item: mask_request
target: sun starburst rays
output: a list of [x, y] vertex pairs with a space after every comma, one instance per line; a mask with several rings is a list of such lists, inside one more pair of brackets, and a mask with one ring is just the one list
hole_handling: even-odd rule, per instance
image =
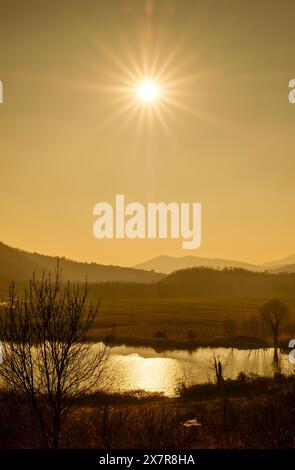
[[[99, 46], [101, 51], [107, 58], [109, 65], [104, 71], [104, 78], [100, 80], [99, 89], [104, 96], [109, 95], [108, 104], [110, 116], [107, 116], [102, 125], [103, 129], [111, 125], [127, 128], [126, 123], [135, 123], [135, 132], [141, 134], [148, 129], [154, 129], [161, 132], [171, 140], [174, 133], [169, 127], [181, 120], [181, 116], [175, 116], [176, 111], [180, 115], [180, 110], [185, 111], [181, 104], [182, 100], [190, 94], [190, 89], [195, 90], [195, 86], [190, 86], [198, 78], [187, 65], [193, 63], [191, 54], [184, 56], [183, 51], [183, 41], [179, 41], [167, 54], [156, 45], [147, 48], [137, 47], [131, 47], [122, 37], [120, 41], [122, 54], [115, 54], [113, 49], [101, 44]], [[170, 100], [176, 101], [179, 105], [178, 110], [172, 105]]]

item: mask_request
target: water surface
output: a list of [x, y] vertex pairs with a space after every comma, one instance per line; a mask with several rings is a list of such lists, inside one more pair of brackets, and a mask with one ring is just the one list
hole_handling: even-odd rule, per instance
[[[202, 383], [214, 380], [214, 371], [212, 365], [213, 354], [220, 358], [221, 362], [225, 364], [224, 373], [225, 378], [236, 378], [240, 372], [265, 376], [271, 376], [274, 372], [274, 348], [248, 350], [244, 350], [229, 348], [199, 348], [194, 351], [169, 351], [158, 353], [151, 348], [139, 347], [118, 346], [111, 349], [110, 369], [112, 376], [113, 388], [118, 391], [143, 390], [149, 392], [160, 392], [172, 397], [178, 385], [182, 381], [187, 384]], [[288, 360], [288, 354], [279, 354], [281, 371], [287, 374], [293, 371], [292, 367]]]

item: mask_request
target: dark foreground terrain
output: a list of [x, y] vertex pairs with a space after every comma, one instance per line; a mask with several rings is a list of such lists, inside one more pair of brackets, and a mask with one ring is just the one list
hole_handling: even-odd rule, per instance
[[[295, 378], [278, 375], [272, 378], [249, 377], [241, 373], [238, 379], [225, 381], [222, 389], [216, 384], [197, 385], [189, 388], [180, 386], [177, 398], [168, 398], [157, 395], [149, 395], [139, 392], [121, 395], [94, 394], [77, 402], [69, 418], [63, 423], [62, 438], [62, 447], [67, 448], [243, 448], [290, 448], [294, 447], [295, 427], [294, 415], [295, 409]], [[35, 448], [44, 447], [38, 428], [31, 411], [22, 397], [2, 391], [0, 402], [0, 448]]]

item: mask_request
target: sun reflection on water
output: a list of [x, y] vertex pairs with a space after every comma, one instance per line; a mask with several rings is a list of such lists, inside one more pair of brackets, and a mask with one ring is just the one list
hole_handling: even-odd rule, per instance
[[[273, 349], [242, 350], [227, 348], [198, 348], [195, 352], [183, 351], [169, 351], [158, 353], [151, 348], [135, 348], [124, 346], [112, 348], [110, 371], [113, 383], [113, 389], [120, 392], [143, 390], [147, 392], [155, 392], [162, 393], [168, 396], [175, 396], [177, 388], [181, 382], [188, 384], [202, 383], [214, 380], [214, 372], [212, 366], [212, 358], [214, 353], [221, 358], [224, 365], [224, 377], [235, 379], [240, 372], [264, 376], [273, 374]], [[289, 363], [287, 354], [280, 354], [282, 373], [294, 372], [294, 367]]]
[[131, 390], [144, 390], [148, 392], [163, 392], [167, 395], [174, 395], [178, 377], [181, 371], [179, 362], [175, 359], [158, 357], [152, 358], [145, 358], [133, 353], [132, 355], [122, 356], [113, 356], [113, 360], [117, 365], [117, 377], [116, 381], [122, 391]]

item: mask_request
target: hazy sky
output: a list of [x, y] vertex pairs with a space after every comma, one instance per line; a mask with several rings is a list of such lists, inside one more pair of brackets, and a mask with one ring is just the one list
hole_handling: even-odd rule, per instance
[[[161, 254], [221, 257], [254, 262], [264, 262], [295, 252], [295, 146], [294, 142], [295, 106], [288, 102], [288, 81], [295, 76], [294, 50], [295, 38], [295, 2], [262, 0], [157, 0], [147, 2], [142, 0], [38, 0], [0, 0], [0, 78], [4, 86], [4, 104], [0, 106], [0, 147], [1, 169], [0, 200], [1, 240], [13, 246], [42, 253], [111, 264], [132, 265]], [[94, 204], [103, 201], [114, 202], [115, 194], [124, 193], [128, 202], [181, 201], [201, 202], [203, 206], [202, 247], [196, 251], [182, 250], [180, 241], [138, 240], [96, 240], [92, 234]], [[124, 88], [131, 74], [137, 74], [144, 69], [157, 73], [164, 68], [166, 81], [173, 94], [173, 102], [163, 104], [160, 119], [153, 110], [149, 115], [142, 115], [142, 109], [122, 112], [129, 98]]]

